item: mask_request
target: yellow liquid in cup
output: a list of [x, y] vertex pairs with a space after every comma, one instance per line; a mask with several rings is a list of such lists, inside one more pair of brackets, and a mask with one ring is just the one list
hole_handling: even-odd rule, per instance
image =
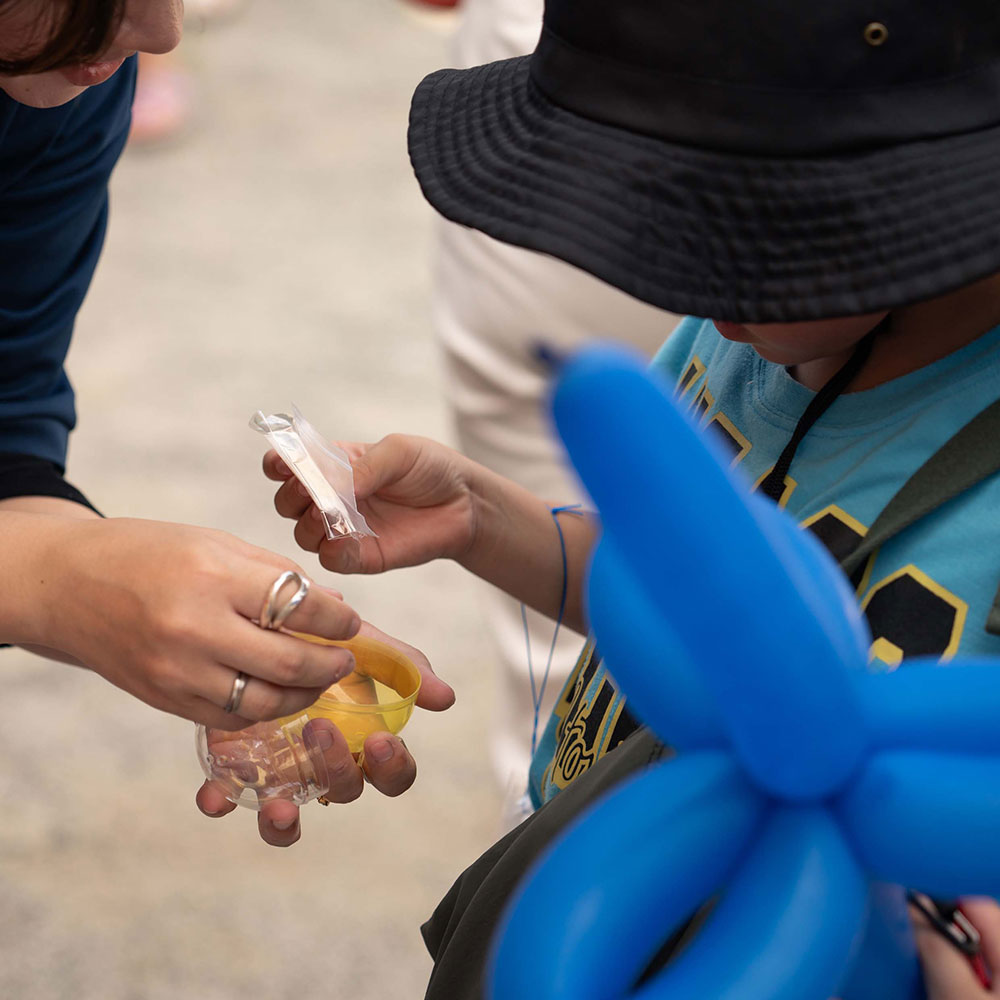
[[361, 635], [341, 642], [300, 633], [291, 633], [298, 637], [319, 645], [338, 646], [352, 650], [356, 663], [354, 672], [332, 686], [311, 706], [302, 713], [276, 720], [275, 725], [300, 730], [309, 719], [322, 718], [329, 720], [343, 733], [352, 753], [360, 752], [367, 737], [377, 732], [398, 733], [410, 718], [420, 686], [421, 676], [415, 665], [403, 653], [384, 643]]

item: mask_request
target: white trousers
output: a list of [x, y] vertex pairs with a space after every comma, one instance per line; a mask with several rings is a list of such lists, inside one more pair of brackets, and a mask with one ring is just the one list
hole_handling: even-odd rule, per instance
[[[444, 352], [447, 394], [461, 450], [475, 460], [512, 479], [544, 499], [559, 505], [585, 500], [552, 429], [546, 408], [549, 373], [535, 354], [539, 341], [565, 351], [594, 339], [625, 341], [648, 355], [660, 346], [677, 321], [675, 316], [637, 301], [560, 260], [497, 242], [479, 232], [439, 220], [436, 239], [433, 303], [435, 326]], [[491, 755], [497, 778], [511, 802], [524, 792], [535, 716], [520, 604], [494, 588], [486, 588], [484, 603], [498, 661], [495, 721], [490, 734]], [[458, 66], [468, 66], [532, 51], [541, 23], [542, 0], [464, 0], [456, 44]], [[538, 736], [583, 643], [579, 635], [561, 629], [538, 718]], [[555, 623], [532, 611], [527, 612], [535, 684], [540, 686]], [[553, 547], [559, 545], [553, 526]]]

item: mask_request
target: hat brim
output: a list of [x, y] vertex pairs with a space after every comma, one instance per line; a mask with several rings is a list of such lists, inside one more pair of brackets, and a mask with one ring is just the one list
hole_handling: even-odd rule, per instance
[[409, 154], [424, 195], [443, 216], [505, 242], [553, 255], [648, 303], [678, 313], [741, 322], [787, 322], [869, 313], [935, 297], [1000, 270], [1000, 185], [997, 181], [1000, 128], [825, 158], [757, 158], [677, 145], [582, 117], [549, 101], [529, 76], [530, 56], [463, 70], [442, 70], [428, 76], [415, 91], [410, 115]]

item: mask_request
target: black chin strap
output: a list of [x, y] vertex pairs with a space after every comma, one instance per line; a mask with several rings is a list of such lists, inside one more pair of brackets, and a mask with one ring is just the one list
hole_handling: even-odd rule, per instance
[[889, 328], [891, 313], [885, 316], [856, 346], [850, 358], [823, 386], [811, 401], [796, 424], [791, 437], [771, 471], [760, 484], [758, 491], [777, 503], [785, 490], [785, 480], [798, 446], [814, 424], [857, 375], [869, 358], [875, 338]]

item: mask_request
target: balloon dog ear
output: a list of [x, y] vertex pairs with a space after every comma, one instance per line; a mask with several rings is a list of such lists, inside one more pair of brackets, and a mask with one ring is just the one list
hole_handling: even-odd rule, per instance
[[595, 550], [587, 584], [587, 611], [590, 625], [599, 639], [599, 653], [628, 698], [631, 712], [658, 733], [670, 733], [669, 742], [674, 749], [683, 750], [724, 746], [729, 741], [716, 703], [696, 663], [667, 616], [654, 604], [642, 582], [631, 571], [606, 533]]
[[[609, 558], [596, 559], [589, 591], [594, 622], [623, 618], [652, 649], [669, 632], [679, 663], [696, 664], [740, 760], [759, 785], [785, 798], [814, 801], [837, 789], [857, 764], [866, 744], [862, 715], [844, 661], [863, 667], [867, 648], [846, 601], [830, 599], [830, 581], [839, 570], [762, 498], [755, 497], [728, 467], [729, 459], [715, 440], [702, 433], [639, 358], [618, 349], [594, 347], [564, 364], [552, 401], [556, 425], [582, 481], [599, 509], [604, 533], [620, 560], [613, 573]], [[603, 649], [609, 668], [628, 695], [633, 660], [615, 659], [615, 650]], [[624, 604], [615, 588], [627, 572], [647, 601]], [[801, 754], [804, 744], [822, 747], [815, 753]], [[665, 683], [659, 697], [670, 697]]]

